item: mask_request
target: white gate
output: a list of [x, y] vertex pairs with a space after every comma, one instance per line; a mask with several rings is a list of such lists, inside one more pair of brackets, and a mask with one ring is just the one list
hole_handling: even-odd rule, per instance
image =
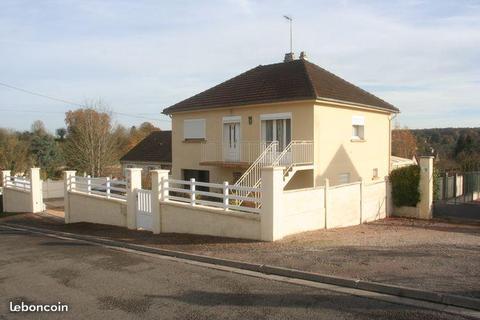
[[152, 194], [150, 190], [136, 189], [136, 213], [137, 229], [141, 229], [146, 230], [153, 231], [153, 226], [152, 203]]

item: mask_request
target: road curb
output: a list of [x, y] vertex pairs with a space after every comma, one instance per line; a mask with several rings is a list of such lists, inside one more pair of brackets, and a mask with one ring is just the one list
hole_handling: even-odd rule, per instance
[[91, 236], [33, 227], [9, 223], [0, 223], [0, 224], [8, 227], [22, 229], [40, 233], [56, 235], [78, 240], [83, 240], [109, 246], [134, 250], [143, 252], [216, 265], [241, 269], [267, 274], [310, 281], [344, 287], [374, 292], [440, 304], [470, 309], [480, 311], [480, 299], [428, 291], [399, 286], [348, 278], [303, 271], [300, 270], [267, 265], [244, 262], [200, 255], [196, 254], [153, 247]]

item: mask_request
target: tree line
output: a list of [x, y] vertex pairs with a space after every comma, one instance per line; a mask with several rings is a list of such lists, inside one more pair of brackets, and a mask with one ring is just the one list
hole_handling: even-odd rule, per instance
[[414, 156], [431, 155], [435, 156], [436, 165], [441, 170], [480, 171], [480, 128], [447, 128], [419, 129], [411, 130], [407, 128], [396, 128], [392, 133], [392, 154], [400, 157], [411, 158]]
[[148, 122], [128, 128], [113, 122], [111, 114], [106, 107], [99, 102], [90, 103], [84, 108], [68, 111], [65, 116], [65, 128], [59, 128], [53, 133], [48, 131], [42, 121], [38, 120], [33, 123], [29, 131], [17, 131], [0, 127], [0, 169], [5, 170], [10, 170], [14, 173], [24, 173], [31, 167], [41, 167], [42, 178], [60, 179], [63, 170], [72, 169], [94, 176], [121, 175], [119, 164], [120, 157], [153, 131], [161, 129]]

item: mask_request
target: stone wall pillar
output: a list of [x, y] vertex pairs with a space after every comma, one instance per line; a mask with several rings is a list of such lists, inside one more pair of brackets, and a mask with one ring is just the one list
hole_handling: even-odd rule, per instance
[[261, 239], [265, 241], [274, 241], [283, 238], [283, 232], [281, 222], [283, 212], [283, 167], [262, 167], [261, 177], [262, 181], [261, 186], [261, 197], [262, 205], [260, 214], [261, 218]]
[[63, 172], [64, 182], [64, 222], [68, 224], [69, 222], [70, 224], [70, 193], [74, 188], [75, 190], [75, 181], [76, 171], [70, 170], [69, 171], [65, 171]]
[[136, 194], [136, 189], [141, 189], [142, 185], [141, 184], [141, 174], [142, 168], [126, 168], [127, 174], [127, 229], [137, 229], [136, 218], [136, 207], [137, 203]]
[[34, 213], [42, 212], [46, 209], [43, 202], [42, 185], [42, 181], [40, 177], [40, 168], [30, 168], [30, 178], [31, 188], [30, 192], [31, 198], [30, 197], [31, 205], [30, 203], [31, 208], [31, 212]]
[[1, 178], [3, 190], [2, 205], [3, 211], [7, 212], [7, 198], [5, 194], [7, 191], [5, 187], [7, 183], [7, 179], [10, 179], [11, 173], [11, 171], [9, 170], [3, 170], [2, 172], [2, 176]]
[[165, 201], [167, 197], [166, 196], [168, 193], [168, 180], [169, 170], [151, 170], [152, 200], [151, 209], [152, 207], [152, 230], [155, 235], [161, 233], [161, 208], [160, 201]]
[[420, 183], [419, 188], [421, 199], [417, 206], [419, 214], [419, 219], [432, 219], [433, 197], [433, 156], [421, 156], [420, 159]]

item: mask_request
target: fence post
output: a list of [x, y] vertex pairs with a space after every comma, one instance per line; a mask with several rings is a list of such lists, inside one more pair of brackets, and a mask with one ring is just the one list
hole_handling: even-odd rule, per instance
[[136, 193], [136, 189], [141, 189], [141, 174], [142, 168], [127, 168], [127, 215], [126, 219], [128, 229], [137, 229], [136, 220], [136, 212], [137, 204]]
[[151, 170], [151, 193], [152, 191], [151, 198], [152, 202], [151, 206], [152, 210], [152, 230], [155, 235], [161, 233], [162, 226], [161, 225], [161, 206], [160, 201], [165, 201], [168, 196], [168, 178], [169, 170], [160, 170]]
[[7, 207], [7, 194], [6, 196], [7, 190], [7, 180], [10, 179], [11, 173], [11, 171], [9, 170], [2, 170], [2, 185], [3, 189], [2, 194], [3, 192], [2, 201], [2, 207], [4, 212], [8, 212]]
[[70, 214], [70, 204], [69, 193], [73, 190], [75, 189], [75, 179], [76, 171], [64, 171], [63, 176], [64, 174], [64, 222], [66, 223], [70, 223], [71, 219]]
[[2, 185], [0, 186], [5, 187], [7, 178], [8, 177], [11, 175], [11, 171], [9, 170], [3, 170], [1, 171], [2, 175]]
[[419, 209], [419, 218], [424, 219], [432, 219], [433, 193], [433, 156], [421, 156], [420, 159], [420, 186], [419, 186], [421, 197], [420, 201], [417, 208]]
[[193, 206], [195, 206], [196, 197], [195, 192], [196, 188], [195, 187], [195, 180], [196, 179], [192, 178], [190, 180], [190, 192], [191, 190], [190, 199], [190, 204]]
[[325, 179], [324, 198], [324, 221], [325, 229], [329, 228], [328, 227], [328, 222], [327, 215], [328, 217], [329, 199], [329, 179], [327, 178]]
[[43, 201], [42, 186], [42, 182], [40, 176], [40, 168], [30, 168], [30, 184], [31, 206], [31, 213], [36, 213], [44, 211], [45, 209]]
[[229, 208], [228, 209], [229, 201], [229, 185], [228, 181], [224, 181], [223, 186], [223, 201], [224, 209], [226, 212]]
[[91, 176], [89, 175], [87, 175], [87, 190], [88, 194], [91, 194]]
[[360, 178], [360, 182], [359, 186], [360, 192], [360, 224], [364, 223], [363, 222], [364, 201], [364, 196], [365, 182], [363, 178]]
[[283, 204], [283, 167], [263, 167], [261, 173], [262, 180], [261, 187], [261, 200], [262, 206], [260, 211], [261, 225], [261, 240], [268, 241], [274, 241], [282, 238], [283, 232], [283, 227], [281, 224]]
[[106, 197], [109, 198], [110, 198], [111, 194], [111, 184], [110, 177], [106, 177]]

